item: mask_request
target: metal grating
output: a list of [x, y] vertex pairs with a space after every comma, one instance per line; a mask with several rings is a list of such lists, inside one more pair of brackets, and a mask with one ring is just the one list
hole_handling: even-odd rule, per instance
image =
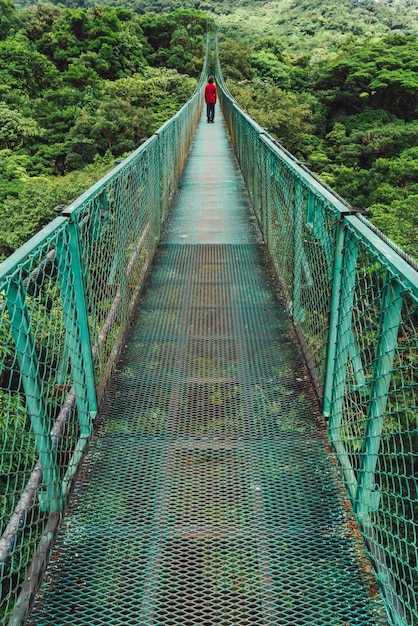
[[[28, 624], [35, 626], [76, 626], [113, 624], [226, 626], [247, 625], [325, 625], [342, 626], [386, 624], [368, 563], [328, 446], [311, 384], [281, 302], [277, 300], [262, 246], [250, 218], [248, 200], [228, 142], [220, 114], [213, 125], [200, 123], [164, 244], [160, 246], [151, 278], [126, 346], [112, 393], [108, 398], [96, 436], [90, 448], [51, 559], [51, 563]], [[217, 146], [209, 160], [205, 146]]]

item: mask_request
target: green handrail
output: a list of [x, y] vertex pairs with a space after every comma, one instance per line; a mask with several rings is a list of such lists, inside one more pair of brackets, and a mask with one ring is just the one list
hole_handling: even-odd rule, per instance
[[218, 56], [216, 78], [225, 119], [270, 257], [287, 303], [287, 308], [312, 375], [328, 426], [328, 432], [346, 484], [348, 494], [368, 551], [390, 623], [404, 626], [418, 623], [418, 553], [416, 541], [418, 526], [417, 465], [418, 453], [418, 270], [414, 262], [300, 163], [241, 109], [230, 93], [223, 78]]
[[0, 580], [3, 591], [0, 603], [0, 623], [24, 624], [47, 561], [47, 557], [93, 429], [95, 417], [114, 369], [130, 319], [165, 223], [173, 194], [176, 190], [202, 105], [202, 91], [207, 73], [209, 50], [208, 36], [206, 56], [197, 89], [186, 105], [133, 153], [72, 203], [52, 222], [0, 265], [1, 348], [0, 357], [1, 506], [0, 551]]

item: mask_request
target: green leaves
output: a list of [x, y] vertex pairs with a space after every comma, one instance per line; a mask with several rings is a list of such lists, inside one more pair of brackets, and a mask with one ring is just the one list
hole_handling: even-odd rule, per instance
[[290, 88], [291, 82], [289, 68], [286, 64], [282, 63], [272, 51], [261, 50], [251, 54], [251, 62], [259, 77], [271, 81], [278, 87], [286, 89]]
[[205, 42], [204, 37], [207, 25], [207, 17], [203, 12], [191, 9], [179, 9], [169, 13], [158, 14], [148, 13], [140, 18], [140, 23], [148, 44], [144, 50], [145, 56], [149, 64], [155, 66], [163, 66], [175, 69], [180, 72], [196, 76], [200, 74], [204, 52]]
[[418, 68], [418, 48], [415, 37], [407, 37], [400, 35], [384, 37], [378, 40], [360, 40], [348, 50], [344, 48], [335, 59], [327, 59], [321, 63], [315, 87], [322, 93], [328, 104], [343, 107], [349, 112], [358, 111], [370, 106], [376, 109], [384, 109], [408, 121], [415, 119], [418, 102], [418, 80], [416, 72]]
[[417, 182], [415, 194], [409, 194], [406, 198], [393, 200], [389, 205], [381, 203], [371, 204], [370, 209], [373, 213], [373, 221], [379, 229], [386, 234], [390, 232], [390, 237], [406, 252], [418, 259], [418, 184]]
[[142, 51], [145, 41], [137, 16], [125, 9], [95, 5], [90, 9], [65, 9], [46, 4], [39, 4], [31, 17], [31, 21], [27, 29], [27, 36], [33, 40], [39, 50], [62, 71], [70, 70], [68, 78], [79, 87], [92, 81], [92, 77], [96, 74], [102, 78], [114, 79], [124, 75], [127, 71], [134, 72], [144, 67], [145, 61]]
[[[26, 177], [24, 171], [20, 177], [15, 169], [15, 185], [18, 180], [22, 186], [14, 196], [10, 192], [0, 205], [0, 222], [2, 226], [0, 233], [0, 260], [2, 260], [26, 241], [41, 228], [55, 217], [53, 207], [59, 204], [67, 205], [100, 178], [114, 166], [114, 160], [112, 154], [107, 154], [102, 158], [96, 158], [94, 163], [79, 171], [71, 173], [64, 177], [41, 176], [37, 177]], [[2, 162], [0, 158], [0, 169]]]
[[31, 97], [38, 95], [43, 89], [53, 87], [59, 83], [59, 73], [56, 67], [43, 55], [38, 52], [30, 41], [20, 34], [13, 38], [9, 38], [0, 42], [0, 84], [2, 84], [2, 89], [6, 93], [6, 88], [16, 90]]
[[[58, 204], [66, 204], [90, 186], [103, 172], [102, 158], [106, 161], [106, 168], [110, 169], [114, 158], [131, 152], [184, 104], [196, 87], [196, 79], [184, 73], [188, 71], [195, 77], [199, 75], [203, 59], [206, 18], [203, 13], [192, 10], [183, 10], [166, 15], [140, 17], [126, 8], [95, 5], [90, 8], [71, 9], [41, 2], [29, 11], [18, 12], [9, 0], [0, 1], [0, 48], [0, 219], [2, 226], [0, 237], [0, 259], [5, 257], [54, 217], [53, 207]], [[159, 44], [165, 28], [168, 33], [168, 47], [165, 51]], [[144, 54], [163, 67], [150, 69]], [[148, 33], [150, 41], [144, 35], [144, 27]], [[71, 170], [80, 170], [78, 174], [71, 174]], [[18, 25], [22, 30], [15, 35]]]
[[39, 138], [43, 136], [45, 132], [34, 119], [24, 116], [18, 111], [11, 109], [4, 103], [0, 103], [0, 118], [1, 122], [0, 129], [0, 149], [10, 149], [22, 147], [29, 138]]
[[384, 233], [418, 260], [418, 237], [408, 235], [408, 224], [415, 228], [410, 206], [415, 207], [418, 190], [418, 174], [416, 147], [418, 143], [418, 123], [416, 119], [418, 108], [418, 45], [415, 37], [392, 35], [380, 38], [347, 38], [339, 50], [324, 54], [316, 61], [314, 56], [291, 60], [274, 38], [260, 38], [253, 48], [230, 40], [225, 41], [220, 50], [221, 64], [225, 73], [236, 82], [228, 83], [230, 90], [245, 110], [298, 157], [309, 162], [319, 176], [352, 205], [371, 209], [376, 215], [374, 219]]
[[14, 4], [12, 0], [0, 0], [0, 40], [5, 38], [16, 28], [20, 25], [20, 18]]

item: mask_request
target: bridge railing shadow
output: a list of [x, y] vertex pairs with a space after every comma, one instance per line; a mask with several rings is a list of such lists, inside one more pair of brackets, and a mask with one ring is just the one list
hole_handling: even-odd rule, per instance
[[323, 183], [243, 111], [231, 95], [224, 81], [218, 58], [216, 73], [224, 115], [266, 246], [309, 368], [328, 423], [328, 431], [371, 561], [380, 591], [385, 601], [390, 623], [414, 625], [418, 621], [417, 527], [418, 521], [417, 476], [418, 442], [418, 266], [361, 215]]

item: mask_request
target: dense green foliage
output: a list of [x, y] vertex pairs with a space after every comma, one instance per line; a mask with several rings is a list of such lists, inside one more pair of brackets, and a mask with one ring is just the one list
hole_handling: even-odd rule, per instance
[[225, 40], [221, 47], [222, 64], [231, 91], [242, 106], [263, 126], [353, 206], [367, 208], [373, 213], [373, 221], [380, 229], [413, 257], [418, 258], [418, 44], [415, 37], [397, 34], [379, 38], [358, 38], [350, 36], [341, 42], [340, 49], [317, 61], [307, 54], [291, 59], [280, 41], [274, 38], [260, 39], [254, 48], [232, 40]]
[[[32, 0], [21, 0], [18, 10], [11, 0], [0, 0], [0, 217], [16, 231], [12, 234], [3, 229], [0, 239], [0, 259], [53, 216], [52, 206], [69, 202], [84, 184], [103, 172], [103, 163], [132, 151], [186, 100], [194, 86], [201, 67], [207, 15], [216, 16], [221, 29], [221, 62], [231, 90], [242, 106], [262, 125], [352, 205], [371, 209], [377, 226], [418, 259], [418, 157], [417, 152], [418, 114], [418, 6], [408, 0], [330, 0], [225, 1], [107, 0], [107, 7], [88, 0], [33, 4]], [[51, 205], [34, 205], [35, 190], [49, 180]], [[31, 216], [24, 228], [18, 228], [15, 213]]]
[[[418, 35], [418, 5], [415, 0], [99, 0], [99, 3], [118, 6], [123, 5], [140, 14], [170, 12], [180, 8], [198, 9], [204, 11], [211, 17], [215, 17], [221, 31], [238, 40], [253, 44], [255, 40], [265, 35], [277, 37], [285, 41], [287, 46], [292, 52], [306, 50], [310, 51], [315, 50], [315, 57], [326, 56], [332, 48], [337, 48], [341, 38], [350, 33], [357, 37], [380, 36], [396, 33], [411, 35]], [[96, 5], [98, 0], [52, 0], [56, 4], [62, 4], [69, 7], [84, 7]], [[23, 6], [35, 4], [38, 0], [17, 0], [16, 4]]]
[[113, 166], [113, 159], [129, 153], [148, 137], [186, 101], [195, 87], [202, 66], [207, 17], [198, 11], [182, 10], [166, 15], [147, 14], [141, 17], [122, 7], [67, 8], [49, 3], [42, 3], [25, 10], [17, 10], [10, 0], [0, 0], [0, 215], [3, 227], [0, 237], [0, 258], [5, 257], [54, 216], [53, 207], [58, 204], [67, 204]]

